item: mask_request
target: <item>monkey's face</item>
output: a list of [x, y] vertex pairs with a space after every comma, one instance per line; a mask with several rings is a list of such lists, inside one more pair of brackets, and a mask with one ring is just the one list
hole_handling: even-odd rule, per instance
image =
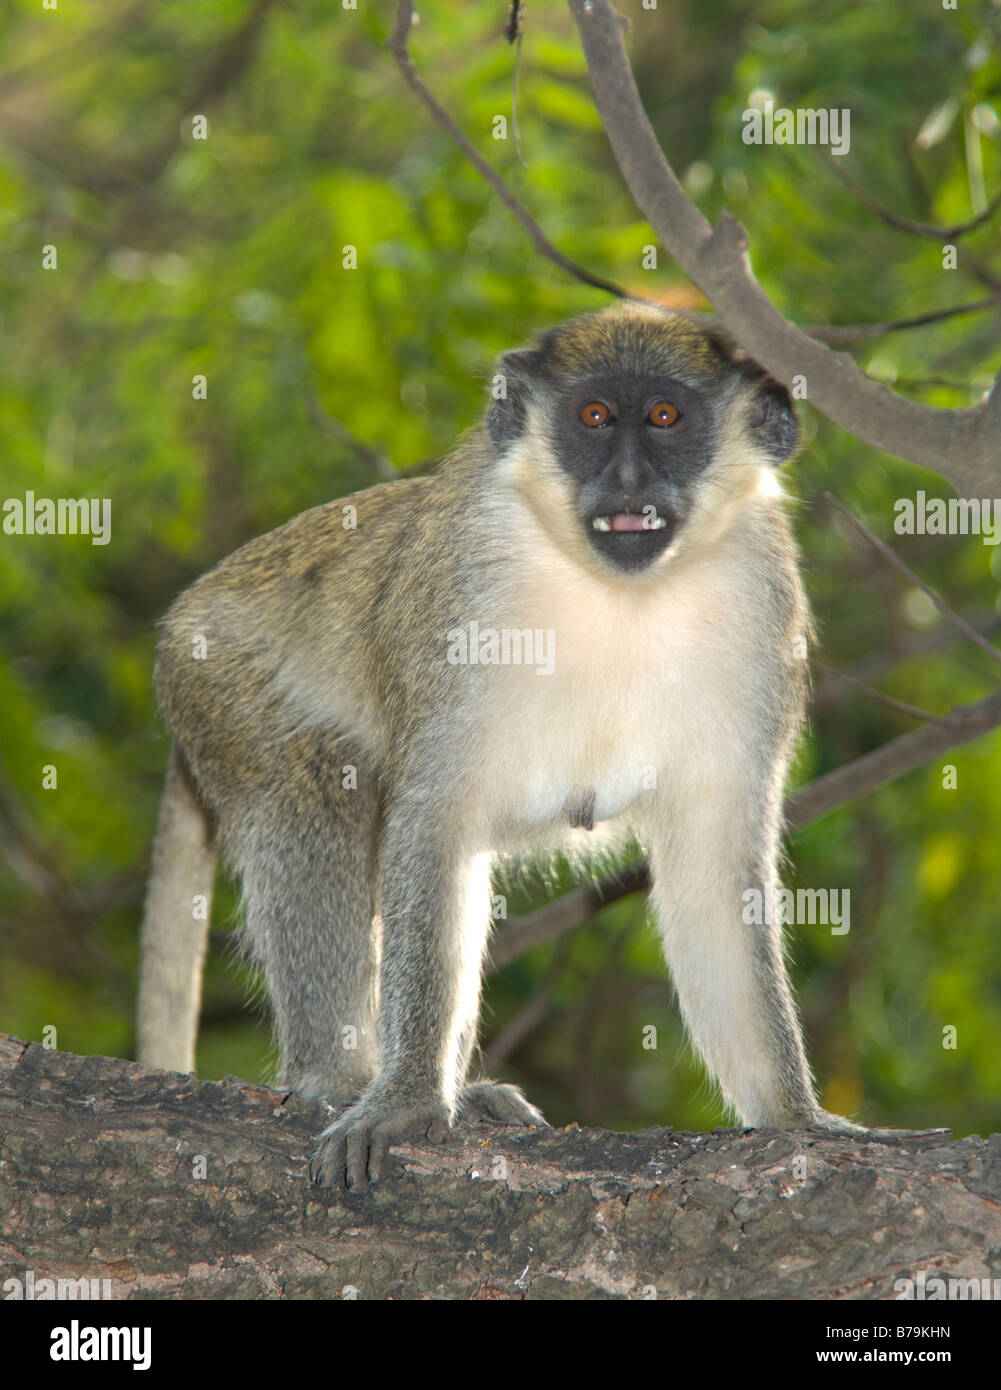
[[575, 514], [588, 542], [602, 558], [621, 570], [642, 570], [667, 550], [691, 510], [692, 485], [714, 451], [717, 429], [713, 413], [700, 393], [673, 377], [655, 373], [632, 376], [620, 371], [602, 373], [576, 381], [557, 397], [551, 434], [552, 451], [571, 485]]
[[580, 542], [613, 571], [638, 574], [678, 549], [689, 526], [714, 531], [729, 523], [734, 501], [758, 482], [760, 473], [790, 454], [798, 431], [787, 392], [717, 333], [682, 316], [627, 305], [576, 320], [548, 332], [537, 349], [507, 354], [503, 361], [509, 396], [489, 416], [488, 431], [497, 444], [521, 443], [524, 484], [544, 525], [567, 540], [565, 521], [570, 520]]

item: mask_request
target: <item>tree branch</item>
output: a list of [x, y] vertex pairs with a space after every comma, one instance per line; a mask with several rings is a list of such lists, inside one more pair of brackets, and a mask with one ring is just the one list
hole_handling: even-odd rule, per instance
[[520, 918], [513, 918], [491, 941], [486, 975], [495, 973], [534, 946], [557, 940], [589, 918], [602, 907], [649, 887], [649, 871], [645, 860], [640, 862], [600, 882], [580, 885], [539, 909]]
[[912, 234], [950, 242], [982, 226], [1001, 208], [1001, 191], [996, 194], [984, 211], [968, 221], [944, 227], [905, 218], [886, 208], [875, 199], [841, 167], [840, 161], [832, 158], [830, 162], [832, 171], [863, 205], [878, 216], [892, 228]]
[[954, 707], [947, 715], [920, 729], [909, 732], [835, 770], [816, 779], [786, 799], [785, 817], [789, 830], [799, 829], [846, 803], [856, 799], [921, 766], [952, 748], [969, 742], [1001, 725], [1001, 692], [995, 692], [979, 702]]
[[879, 538], [859, 519], [830, 492], [825, 492], [824, 497], [855, 529], [872, 546], [930, 599], [938, 611], [965, 637], [996, 662], [1001, 663], [1001, 651], [957, 613], [908, 566], [893, 549]]
[[304, 389], [305, 404], [310, 417], [318, 428], [336, 440], [365, 462], [377, 477], [384, 480], [394, 480], [400, 476], [390, 460], [377, 449], [361, 440], [338, 419], [330, 413], [322, 403], [311, 383], [307, 379]]
[[[232, 1080], [198, 1082], [193, 1076], [148, 1071], [120, 1059], [71, 1056], [0, 1034], [0, 1131], [4, 1164], [0, 1193], [0, 1285], [13, 1291], [69, 1284], [62, 1298], [97, 1298], [90, 1280], [110, 1299], [253, 1300], [263, 1322], [267, 1301], [567, 1301], [734, 1299], [831, 1303], [839, 1298], [893, 1299], [900, 1271], [937, 1270], [974, 1279], [993, 1268], [1001, 1238], [1001, 1177], [997, 1138], [949, 1141], [946, 1134], [849, 1137], [810, 1131], [725, 1131], [694, 1135], [658, 1128], [627, 1135], [592, 1129], [459, 1124], [444, 1144], [394, 1143], [383, 1186], [371, 1197], [309, 1184], [307, 1155], [332, 1109], [291, 1094]], [[823, 1339], [824, 1322], [815, 1317], [792, 1364], [806, 1365]], [[161, 1343], [156, 1362], [163, 1381], [175, 1370]], [[69, 1314], [100, 1322], [100, 1317], [77, 1306]]]
[[911, 718], [925, 722], [936, 721], [944, 717], [898, 700], [872, 687], [856, 677], [832, 667], [818, 660], [814, 660], [811, 664], [830, 678], [855, 690], [887, 708]]
[[406, 82], [425, 105], [437, 123], [448, 133], [525, 229], [539, 252], [570, 275], [589, 286], [603, 290], [619, 298], [632, 298], [624, 288], [586, 270], [561, 252], [548, 238], [504, 180], [483, 157], [450, 115], [425, 85], [417, 73], [406, 45], [413, 16], [412, 0], [398, 0], [395, 25], [387, 44], [395, 59]]
[[712, 302], [728, 328], [753, 357], [787, 386], [800, 374], [807, 378], [811, 403], [854, 436], [879, 449], [930, 468], [952, 481], [963, 495], [993, 495], [1001, 466], [1001, 371], [986, 403], [964, 410], [945, 410], [908, 401], [870, 379], [847, 353], [834, 353], [784, 318], [752, 276], [747, 256], [748, 237], [740, 223], [725, 210], [713, 228], [688, 198], [664, 156], [644, 110], [624, 47], [619, 20], [608, 0], [568, 0], [581, 37], [598, 109], [621, 172], [640, 210], [686, 273]]
[[[879, 653], [871, 654], [855, 665], [851, 674], [855, 679], [870, 682], [888, 670], [915, 657], [942, 650], [958, 641], [958, 633], [951, 627], [916, 633], [906, 646], [894, 647]], [[815, 687], [810, 706], [813, 712], [841, 698], [842, 689], [838, 681], [826, 679]], [[1001, 632], [1001, 617], [992, 612], [974, 617], [969, 624], [988, 638]]]
[[[958, 706], [926, 726], [903, 735], [837, 769], [816, 779], [785, 799], [784, 814], [787, 830], [795, 831], [842, 806], [918, 768], [952, 748], [959, 747], [1001, 726], [1001, 692], [996, 692], [976, 703]], [[487, 973], [493, 973], [533, 947], [557, 940], [579, 926], [600, 908], [651, 887], [647, 862], [639, 861], [617, 876], [596, 883], [579, 886], [546, 906], [511, 922], [494, 938], [490, 948], [492, 965]]]
[[911, 318], [866, 324], [846, 325], [822, 325], [809, 327], [805, 331], [815, 340], [830, 343], [846, 342], [883, 336], [891, 332], [921, 327], [971, 313], [1001, 309], [1001, 292], [984, 298], [964, 304], [934, 310]]

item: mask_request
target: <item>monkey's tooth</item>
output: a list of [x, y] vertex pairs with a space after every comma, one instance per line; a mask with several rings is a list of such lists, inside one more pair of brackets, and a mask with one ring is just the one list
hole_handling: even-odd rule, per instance
[[655, 516], [653, 520], [650, 523], [650, 529], [662, 529], [666, 527], [666, 519], [660, 516]]
[[629, 512], [615, 513], [610, 519], [612, 531], [622, 533], [637, 533], [649, 529], [645, 517], [639, 513]]
[[609, 518], [605, 516], [600, 516], [593, 519], [592, 524], [592, 528], [598, 531], [608, 532], [612, 530], [611, 522]]

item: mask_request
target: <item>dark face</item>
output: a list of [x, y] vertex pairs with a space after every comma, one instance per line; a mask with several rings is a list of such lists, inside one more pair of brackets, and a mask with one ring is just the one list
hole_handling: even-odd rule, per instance
[[622, 310], [577, 319], [543, 336], [538, 348], [506, 354], [502, 364], [509, 394], [488, 416], [488, 433], [499, 446], [514, 440], [526, 431], [529, 401], [543, 404], [547, 446], [570, 483], [576, 520], [593, 550], [615, 569], [640, 572], [665, 552], [690, 515], [701, 477], [719, 461], [719, 445], [728, 411], [739, 409], [750, 441], [776, 462], [787, 456], [796, 442], [797, 426], [786, 391], [753, 363], [739, 359], [724, 338], [678, 314], [649, 315]]
[[628, 379], [622, 374], [605, 373], [577, 381], [559, 395], [551, 445], [560, 465], [574, 483], [577, 517], [595, 551], [623, 571], [643, 569], [665, 551], [688, 514], [692, 485], [713, 455], [717, 430], [713, 412], [699, 392], [668, 376], [652, 373]]

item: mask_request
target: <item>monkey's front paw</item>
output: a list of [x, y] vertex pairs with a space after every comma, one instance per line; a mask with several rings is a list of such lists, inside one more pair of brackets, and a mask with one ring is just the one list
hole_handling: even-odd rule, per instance
[[450, 1130], [448, 1111], [443, 1102], [435, 1100], [401, 1103], [382, 1102], [361, 1100], [322, 1133], [310, 1164], [310, 1176], [317, 1184], [348, 1187], [356, 1191], [366, 1190], [371, 1181], [378, 1181], [386, 1167], [390, 1145], [424, 1136], [436, 1143], [442, 1141]]
[[468, 1123], [487, 1122], [527, 1126], [550, 1127], [541, 1112], [526, 1099], [518, 1087], [510, 1084], [483, 1081], [465, 1085], [460, 1094], [458, 1105], [458, 1120]]

